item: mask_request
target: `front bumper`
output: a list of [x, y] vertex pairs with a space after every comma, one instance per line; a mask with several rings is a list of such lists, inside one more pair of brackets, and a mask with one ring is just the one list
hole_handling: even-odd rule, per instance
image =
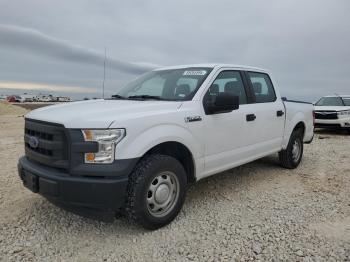
[[315, 119], [315, 127], [324, 128], [350, 128], [350, 118], [346, 117], [342, 118], [334, 119]]
[[24, 156], [19, 159], [18, 168], [19, 175], [25, 186], [32, 191], [40, 194], [49, 199], [51, 202], [56, 203], [62, 206], [67, 206], [85, 208], [90, 208], [103, 211], [116, 211], [124, 206], [126, 191], [128, 180], [128, 173], [116, 176], [93, 177], [83, 176], [73, 176], [58, 169], [45, 166], [29, 160]]

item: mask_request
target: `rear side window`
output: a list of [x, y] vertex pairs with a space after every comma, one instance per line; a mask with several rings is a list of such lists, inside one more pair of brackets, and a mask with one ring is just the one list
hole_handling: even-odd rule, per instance
[[263, 103], [274, 102], [276, 99], [276, 95], [271, 81], [268, 75], [263, 73], [252, 72], [248, 72], [248, 77], [252, 85], [256, 103]]
[[219, 93], [228, 92], [239, 97], [239, 104], [246, 104], [247, 102], [247, 96], [246, 94], [244, 85], [240, 74], [238, 71], [221, 71], [213, 83], [208, 90], [207, 94], [205, 95], [206, 99], [212, 99], [213, 102], [215, 98]]

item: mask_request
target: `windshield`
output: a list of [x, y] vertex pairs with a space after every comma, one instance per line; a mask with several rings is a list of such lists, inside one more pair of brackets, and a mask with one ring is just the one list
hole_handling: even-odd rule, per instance
[[343, 97], [343, 101], [345, 105], [346, 106], [350, 106], [350, 97]]
[[144, 99], [167, 100], [180, 101], [191, 100], [200, 86], [212, 70], [212, 68], [201, 68], [191, 68], [177, 69], [153, 71], [145, 74], [137, 79], [131, 82], [114, 95], [111, 97], [122, 99]]
[[323, 97], [314, 105], [319, 106], [344, 106], [344, 103], [341, 97]]

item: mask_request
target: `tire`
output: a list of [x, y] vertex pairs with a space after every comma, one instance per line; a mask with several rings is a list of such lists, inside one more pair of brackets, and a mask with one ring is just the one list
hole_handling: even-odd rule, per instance
[[184, 202], [186, 194], [187, 180], [186, 173], [182, 165], [179, 161], [172, 157], [165, 155], [154, 154], [148, 156], [141, 160], [129, 177], [129, 182], [127, 190], [126, 211], [128, 217], [145, 228], [153, 230], [164, 226], [170, 223], [178, 214]]
[[280, 165], [285, 168], [289, 169], [293, 169], [297, 167], [300, 163], [303, 155], [303, 134], [301, 130], [294, 130], [291, 135], [289, 142], [286, 149], [279, 152], [279, 157]]

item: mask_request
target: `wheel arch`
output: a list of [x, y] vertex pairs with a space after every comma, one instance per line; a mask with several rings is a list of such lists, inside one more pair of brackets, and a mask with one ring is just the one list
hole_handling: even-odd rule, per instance
[[289, 142], [291, 136], [293, 132], [297, 130], [301, 130], [302, 132], [302, 136], [304, 139], [305, 133], [305, 127], [306, 129], [305, 123], [301, 120], [297, 122], [291, 127], [293, 128], [290, 128], [290, 132], [288, 136], [286, 138], [288, 139], [285, 139], [284, 144], [283, 150], [284, 149], [287, 147], [287, 146]]
[[142, 158], [149, 156], [147, 155], [156, 154], [160, 154], [167, 155], [173, 157], [179, 161], [185, 169], [187, 177], [187, 181], [188, 183], [192, 183], [196, 182], [195, 167], [195, 161], [191, 152], [185, 145], [179, 142], [175, 141], [167, 141], [154, 146], [147, 151]]
[[287, 146], [291, 135], [295, 130], [300, 129], [302, 130], [303, 137], [303, 141], [306, 133], [306, 128], [307, 126], [305, 120], [306, 120], [304, 115], [302, 112], [298, 112], [292, 119], [286, 119], [287, 123], [285, 128], [285, 132], [282, 145], [282, 149], [285, 149]]
[[304, 138], [306, 126], [304, 122], [303, 121], [299, 121], [294, 127], [292, 132], [297, 131], [295, 130], [300, 130], [302, 131], [302, 135]]

